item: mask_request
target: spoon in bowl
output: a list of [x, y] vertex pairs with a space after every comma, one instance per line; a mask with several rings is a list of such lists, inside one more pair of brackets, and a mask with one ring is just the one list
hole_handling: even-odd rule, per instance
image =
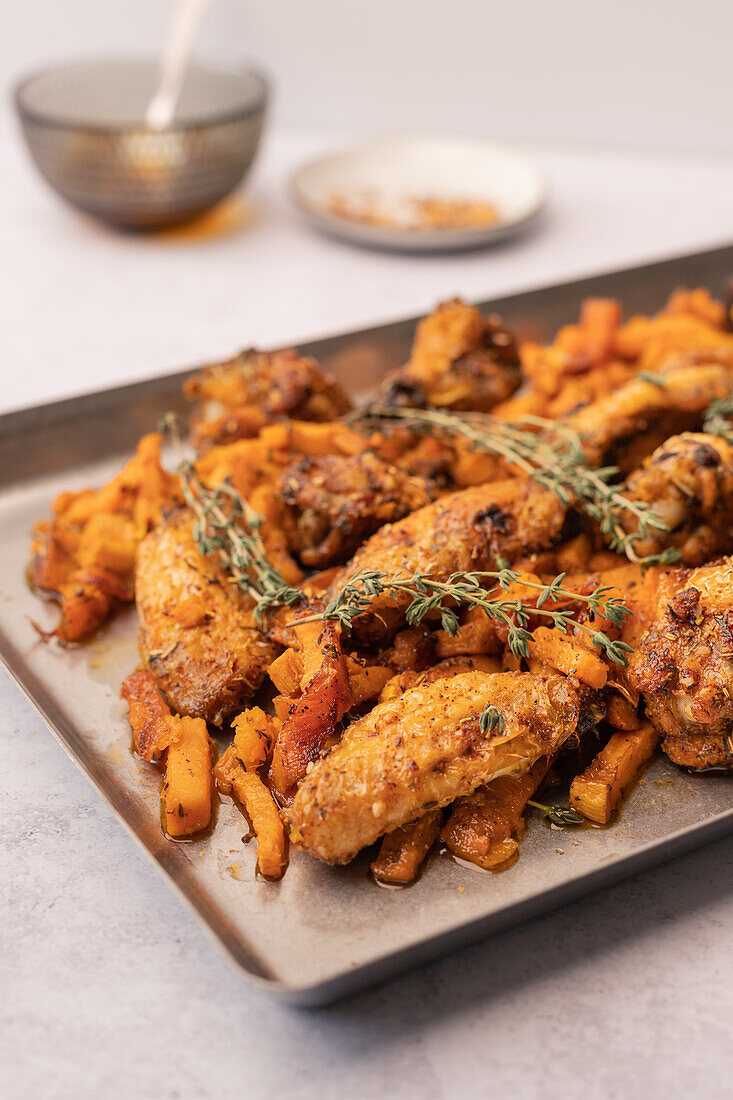
[[189, 67], [197, 34], [210, 0], [179, 0], [163, 56], [158, 87], [148, 106], [145, 117], [146, 125], [153, 130], [160, 131], [169, 128], [172, 123]]

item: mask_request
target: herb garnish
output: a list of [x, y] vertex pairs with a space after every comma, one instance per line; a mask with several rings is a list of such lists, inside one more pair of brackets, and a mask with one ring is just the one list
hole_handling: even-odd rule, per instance
[[703, 423], [703, 431], [720, 437], [726, 440], [729, 444], [733, 444], [733, 425], [728, 418], [733, 417], [733, 393], [726, 397], [713, 402], [709, 407], [705, 415]]
[[558, 804], [548, 805], [537, 802], [529, 799], [527, 804], [536, 808], [542, 811], [544, 816], [548, 818], [552, 823], [562, 827], [577, 826], [585, 823], [585, 818], [572, 808], [563, 806]]
[[[368, 609], [375, 598], [385, 593], [410, 595], [411, 600], [405, 611], [406, 622], [411, 626], [419, 624], [431, 612], [439, 613], [442, 629], [454, 636], [459, 630], [457, 607], [478, 607], [492, 620], [508, 626], [507, 644], [515, 656], [528, 658], [531, 635], [527, 627], [532, 616], [540, 617], [565, 634], [571, 624], [587, 633], [593, 643], [613, 662], [624, 665], [630, 648], [626, 643], [611, 640], [605, 633], [577, 620], [572, 608], [550, 609], [545, 604], [565, 601], [585, 604], [592, 615], [597, 615], [620, 627], [631, 612], [623, 600], [607, 594], [613, 589], [601, 586], [588, 595], [563, 588], [564, 573], [557, 576], [548, 584], [532, 581], [514, 570], [503, 568], [494, 571], [454, 572], [444, 582], [419, 571], [411, 577], [387, 574], [377, 570], [364, 570], [354, 575], [330, 601], [322, 612], [299, 621], [333, 620], [348, 631], [356, 617]], [[515, 582], [539, 592], [537, 600], [530, 603], [505, 595]]]
[[479, 728], [481, 732], [486, 733], [496, 730], [499, 735], [503, 732], [505, 724], [504, 718], [500, 711], [489, 703], [479, 716]]
[[273, 564], [268, 560], [265, 545], [260, 532], [263, 519], [236, 490], [228, 479], [217, 485], [215, 489], [209, 489], [198, 480], [192, 463], [186, 462], [179, 468], [183, 497], [196, 516], [194, 538], [201, 555], [218, 554], [221, 564], [232, 576], [241, 589], [255, 600], [255, 617], [261, 624], [265, 612], [273, 606], [292, 606], [305, 599], [303, 592], [298, 588], [288, 584]]
[[[351, 414], [347, 419], [348, 423], [398, 421], [418, 433], [436, 429], [450, 435], [461, 435], [475, 450], [482, 450], [504, 458], [511, 465], [521, 470], [541, 486], [553, 492], [563, 504], [576, 506], [600, 525], [601, 532], [608, 537], [611, 549], [624, 554], [633, 562], [641, 565], [666, 564], [679, 559], [679, 551], [668, 547], [661, 554], [638, 556], [634, 545], [647, 539], [651, 530], [668, 531], [668, 526], [653, 510], [649, 503], [626, 498], [619, 487], [609, 483], [620, 471], [615, 465], [595, 469], [588, 466], [579, 436], [572, 429], [558, 422], [535, 416], [527, 416], [514, 423], [505, 422], [486, 414], [459, 414], [433, 409], [427, 410], [375, 405]], [[636, 526], [634, 531], [627, 530], [623, 522]]]

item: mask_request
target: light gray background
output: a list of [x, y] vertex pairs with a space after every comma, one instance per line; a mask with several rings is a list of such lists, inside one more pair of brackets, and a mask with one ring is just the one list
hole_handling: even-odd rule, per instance
[[[477, 298], [733, 240], [729, 54], [733, 14], [723, 3], [516, 4], [297, 0], [254, 4], [226, 0], [212, 12], [205, 34], [207, 52], [235, 59], [248, 52], [278, 76], [275, 120], [247, 193], [252, 220], [238, 233], [197, 242], [117, 236], [65, 210], [36, 178], [7, 111], [0, 113], [0, 411], [170, 369], [253, 343], [292, 341], [422, 310], [453, 292]], [[8, 1100], [247, 1097], [338, 1100], [382, 1096], [403, 1100], [494, 1097], [582, 1100], [715, 1098], [731, 1095], [733, 848], [726, 840], [331, 1009], [310, 1013], [286, 1008], [247, 988], [133, 844], [7, 679], [0, 677], [0, 1097]], [[535, 233], [489, 252], [423, 260], [354, 251], [303, 229], [283, 197], [284, 176], [302, 159], [360, 132], [389, 125], [476, 131], [525, 140], [551, 179], [553, 205]], [[66, 54], [157, 45], [170, 11], [161, 0], [129, 0], [121, 6], [84, 0], [3, 5], [0, 78]]]
[[[292, 124], [378, 129], [407, 127], [466, 131], [516, 139], [592, 142], [646, 149], [695, 150], [718, 154], [732, 151], [730, 52], [733, 36], [733, 5], [726, 0], [465, 0], [214, 0], [202, 40], [202, 52], [237, 62], [249, 55], [273, 73], [277, 82], [277, 119]], [[15, 4], [3, 3], [5, 26], [0, 39], [0, 69], [15, 72], [66, 53], [77, 54], [92, 50], [155, 50], [160, 43], [171, 8], [170, 0], [130, 0], [117, 4], [95, 0], [28, 0]]]

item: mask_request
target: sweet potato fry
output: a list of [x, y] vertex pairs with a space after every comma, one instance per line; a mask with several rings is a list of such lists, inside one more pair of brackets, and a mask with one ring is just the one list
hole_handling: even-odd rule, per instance
[[291, 450], [307, 456], [332, 455], [353, 455], [363, 452], [369, 444], [368, 438], [355, 432], [346, 425], [335, 422], [318, 423], [314, 422], [292, 420], [267, 426], [260, 432], [260, 440], [274, 450]]
[[274, 741], [279, 729], [279, 721], [267, 714], [259, 707], [252, 707], [238, 715], [233, 721], [235, 755], [247, 771], [255, 770], [267, 762], [270, 758]]
[[582, 532], [556, 549], [556, 571], [566, 573], [580, 572], [586, 569], [591, 556], [591, 541], [588, 533]]
[[122, 685], [121, 696], [128, 702], [130, 722], [135, 750], [142, 758], [149, 762], [156, 760], [164, 747], [161, 740], [160, 721], [171, 715], [171, 711], [162, 696], [149, 670], [139, 669], [126, 678]]
[[607, 679], [607, 667], [599, 657], [572, 638], [554, 629], [540, 627], [533, 633], [529, 643], [529, 648], [531, 657], [568, 675], [573, 676], [594, 688], [603, 688]]
[[581, 775], [573, 780], [570, 790], [570, 805], [585, 817], [599, 824], [607, 824], [625, 789], [643, 764], [652, 754], [659, 741], [659, 735], [650, 722], [644, 722], [640, 728], [631, 732], [614, 734], [604, 748]]
[[268, 675], [277, 689], [282, 694], [289, 695], [294, 697], [300, 694], [303, 671], [303, 666], [301, 657], [297, 649], [289, 648], [277, 657], [268, 668]]
[[397, 829], [384, 837], [377, 857], [371, 864], [372, 875], [378, 882], [394, 885], [409, 885], [416, 878], [421, 866], [440, 830], [441, 815], [439, 809], [429, 812], [419, 819]]
[[257, 839], [257, 862], [260, 873], [268, 879], [280, 879], [287, 866], [287, 840], [280, 815], [271, 793], [256, 773], [245, 771], [236, 755], [234, 746], [230, 746], [221, 757], [215, 768], [215, 778], [220, 791], [235, 798], [245, 810]]
[[503, 776], [454, 803], [452, 812], [441, 834], [443, 841], [454, 854], [490, 871], [502, 871], [512, 865], [518, 857], [518, 842], [524, 830], [523, 813], [527, 803], [550, 769], [547, 757], [539, 759], [530, 770], [519, 776]]
[[167, 835], [174, 837], [191, 836], [204, 830], [211, 821], [213, 789], [211, 750], [207, 727], [203, 719], [173, 716], [160, 720], [167, 727], [168, 739], [165, 778], [162, 789], [163, 804]]
[[302, 778], [309, 763], [315, 760], [340, 719], [354, 703], [338, 631], [331, 622], [317, 621], [295, 625], [294, 630], [299, 644], [303, 667], [300, 696], [295, 702], [284, 721], [274, 749], [271, 774], [275, 788], [284, 795]]
[[465, 615], [457, 633], [452, 635], [442, 629], [435, 632], [436, 644], [436, 657], [440, 660], [455, 656], [489, 654], [495, 654], [501, 651], [501, 644], [498, 638], [495, 623], [490, 620], [481, 608], [472, 608]]
[[393, 677], [393, 669], [385, 665], [367, 665], [349, 656], [346, 660], [350, 686], [353, 698], [353, 705], [358, 706], [372, 699], [376, 699], [386, 684]]
[[643, 723], [636, 708], [630, 700], [614, 694], [608, 701], [606, 719], [614, 728], [625, 731], [637, 730]]

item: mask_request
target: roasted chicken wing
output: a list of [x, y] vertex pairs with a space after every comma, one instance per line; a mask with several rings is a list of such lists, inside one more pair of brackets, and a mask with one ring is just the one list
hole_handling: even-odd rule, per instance
[[380, 400], [386, 403], [414, 407], [435, 406], [457, 410], [488, 411], [500, 402], [506, 400], [520, 386], [521, 376], [517, 347], [513, 336], [502, 324], [500, 318], [483, 316], [478, 309], [459, 300], [453, 300], [442, 304], [418, 325], [410, 360], [404, 367], [387, 375], [380, 389]]
[[[545, 548], [560, 536], [567, 509], [552, 492], [542, 489], [530, 480], [513, 479], [467, 489], [447, 495], [396, 523], [384, 527], [369, 539], [336, 576], [326, 593], [326, 600], [336, 595], [350, 578], [365, 570], [379, 570], [390, 576], [411, 576], [416, 572], [429, 572], [434, 579], [444, 579], [457, 570], [494, 570], [500, 557], [511, 562], [521, 555]], [[371, 614], [359, 616], [353, 625], [357, 634], [381, 637], [398, 621], [406, 601], [395, 595], [385, 594], [375, 598], [370, 607]]]
[[334, 420], [350, 409], [350, 402], [342, 388], [330, 373], [319, 366], [313, 359], [300, 355], [293, 348], [270, 353], [246, 350], [227, 362], [208, 366], [185, 383], [184, 392], [189, 399], [198, 402], [192, 420], [194, 440], [201, 447], [255, 436], [264, 425], [289, 417], [299, 420], [324, 422]]
[[285, 505], [282, 522], [290, 546], [306, 567], [321, 568], [347, 560], [365, 540], [385, 524], [394, 522], [429, 503], [434, 493], [425, 478], [414, 477], [368, 452], [344, 458], [329, 455], [301, 458], [286, 469], [281, 481], [281, 498]]
[[[519, 673], [490, 674], [471, 672], [410, 689], [397, 699], [382, 704], [348, 727], [342, 740], [315, 764], [300, 786], [290, 811], [291, 839], [321, 861], [340, 865], [351, 860], [362, 848], [431, 809], [443, 806], [498, 776], [526, 771], [539, 757], [555, 752], [577, 729], [581, 711], [581, 697], [573, 682], [562, 676], [536, 676]], [[503, 725], [482, 732], [479, 715], [491, 704], [502, 715]]]
[[733, 352], [711, 351], [688, 354], [661, 368], [653, 377], [639, 375], [609, 394], [566, 417], [562, 422], [579, 435], [590, 464], [598, 466], [608, 462], [615, 462], [626, 472], [633, 470], [670, 435], [699, 428], [703, 413], [711, 403], [728, 395], [733, 381]]
[[692, 571], [678, 571], [678, 589], [670, 598], [665, 590], [659, 601], [658, 616], [632, 656], [627, 676], [631, 685], [643, 694], [648, 716], [664, 738], [662, 748], [675, 763], [694, 769], [733, 765], [733, 560], [725, 559], [719, 563]]
[[[647, 459], [643, 467], [628, 478], [622, 491], [629, 500], [649, 504], [654, 512], [666, 525], [667, 530], [650, 529], [648, 537], [634, 546], [635, 551], [639, 556], [660, 554], [667, 547], [678, 548], [684, 565], [697, 566], [733, 549], [733, 448], [723, 438], [701, 433], [686, 433], [670, 438]], [[627, 523], [626, 530], [634, 529]]]
[[193, 536], [193, 518], [189, 512], [179, 509], [167, 522], [149, 534], [139, 547], [136, 575], [136, 600], [140, 623], [139, 645], [142, 658], [169, 703], [178, 714], [203, 718], [217, 725], [251, 698], [280, 649], [266, 638], [255, 622], [251, 602], [213, 560], [200, 554]]

